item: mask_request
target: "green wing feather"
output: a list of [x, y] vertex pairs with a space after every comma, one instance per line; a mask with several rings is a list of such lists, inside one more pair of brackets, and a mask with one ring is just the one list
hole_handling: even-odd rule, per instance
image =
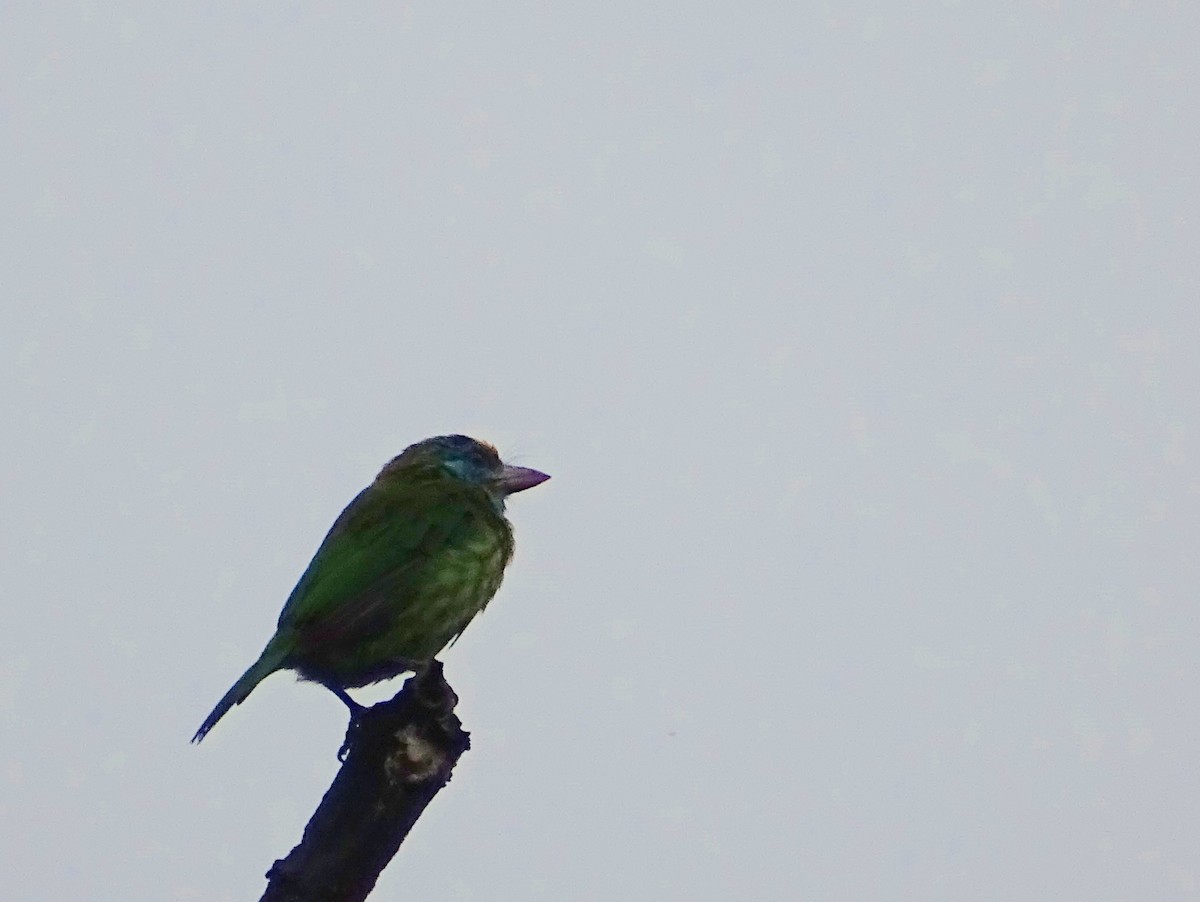
[[444, 546], [451, 543], [477, 513], [477, 506], [460, 497], [446, 497], [448, 486], [432, 492], [426, 485], [382, 489], [374, 484], [359, 494], [337, 519], [286, 602], [279, 619], [279, 627], [293, 627], [314, 620], [368, 592], [381, 581], [402, 583], [404, 575], [417, 576], [416, 571]]
[[[393, 663], [430, 657], [463, 628], [493, 594], [511, 550], [511, 531], [482, 491], [450, 478], [385, 484], [377, 482], [358, 495], [336, 521], [287, 601], [279, 620], [279, 635], [293, 635], [296, 648], [289, 664], [308, 676], [359, 686], [409, 668]], [[472, 572], [472, 554], [479, 549], [491, 549], [480, 562], [480, 573]]]

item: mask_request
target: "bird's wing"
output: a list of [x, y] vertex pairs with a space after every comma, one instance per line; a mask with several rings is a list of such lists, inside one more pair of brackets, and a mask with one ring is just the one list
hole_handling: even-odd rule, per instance
[[460, 540], [477, 522], [479, 506], [465, 491], [434, 491], [428, 487], [382, 490], [373, 484], [354, 499], [335, 522], [284, 606], [279, 623], [281, 629], [294, 629], [346, 638], [351, 634], [376, 632], [382, 625], [379, 620], [393, 617], [396, 602], [409, 594], [406, 590], [421, 574], [424, 564], [439, 550]]

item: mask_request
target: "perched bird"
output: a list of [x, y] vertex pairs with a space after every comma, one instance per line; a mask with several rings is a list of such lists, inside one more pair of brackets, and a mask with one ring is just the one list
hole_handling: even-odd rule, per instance
[[462, 435], [432, 437], [409, 447], [383, 467], [373, 483], [361, 492], [336, 520], [283, 607], [277, 629], [260, 656], [221, 699], [192, 739], [198, 743], [230, 708], [242, 702], [266, 675], [287, 668], [330, 689], [355, 712], [360, 708], [344, 691], [424, 667], [471, 622], [496, 593], [514, 548], [512, 529], [504, 514], [506, 496], [543, 483], [549, 476], [536, 470], [504, 464], [493, 446]]

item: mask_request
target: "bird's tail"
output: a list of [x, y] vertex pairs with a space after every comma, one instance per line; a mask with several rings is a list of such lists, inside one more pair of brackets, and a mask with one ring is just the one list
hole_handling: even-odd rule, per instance
[[282, 667], [286, 656], [286, 650], [279, 644], [273, 641], [266, 648], [260, 656], [246, 671], [220, 700], [192, 738], [194, 743], [202, 740], [228, 710], [245, 700], [254, 688], [266, 677]]

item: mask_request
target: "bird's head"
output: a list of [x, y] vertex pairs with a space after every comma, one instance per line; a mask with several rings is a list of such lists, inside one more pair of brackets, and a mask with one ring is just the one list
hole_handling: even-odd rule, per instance
[[438, 466], [462, 481], [481, 487], [487, 492], [499, 510], [503, 510], [504, 500], [508, 495], [536, 486], [550, 478], [548, 474], [529, 468], [504, 464], [494, 446], [463, 435], [449, 435], [429, 438], [410, 446], [385, 468], [385, 473], [394, 468], [406, 468], [410, 466]]

